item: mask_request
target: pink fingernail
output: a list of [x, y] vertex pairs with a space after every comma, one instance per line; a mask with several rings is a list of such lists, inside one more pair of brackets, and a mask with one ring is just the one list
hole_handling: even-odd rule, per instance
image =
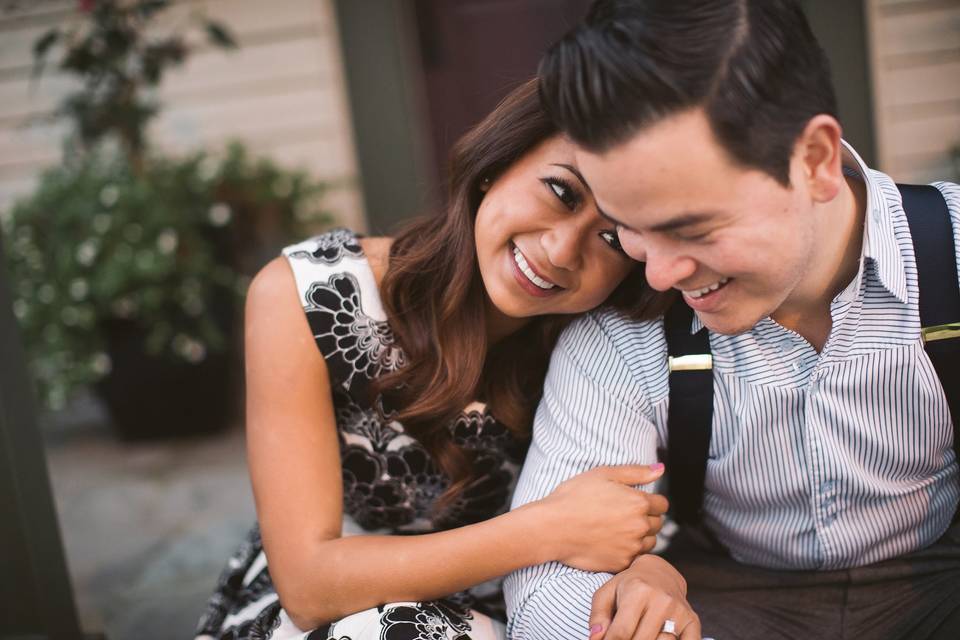
[[651, 464], [649, 468], [653, 471], [659, 471], [663, 469], [665, 465], [662, 463], [654, 463], [656, 464]]
[[591, 636], [598, 633], [603, 630], [603, 626], [600, 624], [594, 624], [590, 629], [590, 634]]

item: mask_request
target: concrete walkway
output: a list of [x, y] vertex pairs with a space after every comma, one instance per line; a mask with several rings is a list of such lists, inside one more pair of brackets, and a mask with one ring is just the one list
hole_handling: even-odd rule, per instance
[[117, 441], [105, 425], [105, 417], [95, 402], [86, 398], [65, 415], [44, 418], [48, 463], [71, 575], [84, 630], [105, 632], [108, 640], [171, 640], [191, 637], [196, 622], [224, 564], [255, 518], [245, 459], [243, 433], [239, 427], [214, 437], [128, 445]]

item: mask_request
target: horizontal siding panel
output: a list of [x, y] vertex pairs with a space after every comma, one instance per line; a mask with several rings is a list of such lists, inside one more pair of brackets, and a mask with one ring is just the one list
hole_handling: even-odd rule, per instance
[[893, 56], [956, 49], [960, 49], [960, 3], [955, 2], [950, 5], [931, 10], [919, 11], [912, 13], [898, 13], [882, 16], [879, 23], [880, 35], [883, 40], [884, 56]]
[[206, 51], [191, 58], [185, 67], [171, 71], [163, 84], [163, 94], [173, 97], [184, 96], [202, 90], [214, 90], [222, 85], [235, 85], [241, 81], [253, 92], [258, 92], [258, 83], [269, 81], [278, 76], [311, 76], [314, 84], [325, 84], [335, 81], [337, 72], [329, 34], [317, 32], [314, 37], [249, 46], [230, 52], [215, 50]]
[[951, 115], [960, 113], [960, 100], [947, 100], [945, 101], [938, 101], [887, 107], [885, 117], [891, 122], [906, 120], [913, 120], [925, 118], [932, 118], [947, 117]]
[[[237, 51], [223, 51], [206, 45], [198, 46], [185, 67], [172, 70], [163, 82], [161, 116], [152, 124], [151, 140], [162, 152], [183, 153], [202, 148], [216, 152], [229, 141], [239, 139], [256, 154], [267, 155], [283, 165], [305, 170], [317, 178], [335, 181], [341, 186], [329, 194], [330, 206], [343, 224], [365, 229], [354, 146], [331, 0], [277, 0], [268, 4], [253, 0], [182, 0], [169, 13], [174, 18], [196, 10], [227, 24], [242, 44]], [[34, 39], [53, 25], [71, 16], [76, 3], [47, 0], [15, 15], [0, 11], [0, 212], [8, 207], [17, 195], [30, 192], [41, 170], [59, 162], [66, 125], [48, 119], [60, 99], [78, 85], [72, 78], [50, 73], [31, 85], [29, 78], [30, 53]]]
[[[330, 153], [329, 146], [323, 153], [323, 172], [341, 174], [355, 164], [351, 139], [338, 106], [339, 96], [329, 89], [312, 85], [295, 93], [247, 97], [242, 100], [191, 105], [178, 102], [171, 103], [152, 126], [151, 134], [162, 148], [173, 151], [186, 151], [208, 145], [217, 145], [233, 139], [279, 141], [294, 141], [300, 144], [327, 145], [329, 141], [336, 144], [337, 154]], [[68, 128], [62, 122], [21, 128], [0, 129], [0, 174], [7, 170], [38, 169], [58, 161], [62, 137]], [[335, 163], [335, 170], [330, 169], [331, 163]]]
[[63, 138], [68, 130], [67, 124], [59, 122], [28, 127], [8, 128], [0, 128], [0, 179], [8, 170], [21, 171], [46, 167], [58, 162]]
[[955, 101], [960, 99], [960, 60], [946, 64], [904, 69], [889, 69], [881, 68], [880, 72], [886, 75], [885, 83], [888, 89], [882, 99], [882, 107], [918, 104], [930, 102]]
[[[242, 45], [247, 41], [261, 41], [272, 32], [282, 37], [283, 32], [293, 29], [311, 29], [317, 32], [328, 30], [334, 19], [328, 3], [317, 0], [285, 0], [271, 3], [267, 11], [262, 4], [232, 0], [208, 0], [204, 2], [181, 1], [157, 17], [156, 33], [161, 34], [188, 21], [191, 15], [206, 16], [226, 25]], [[17, 12], [11, 18], [0, 12], [0, 72], [23, 71], [32, 68], [32, 43], [50, 28], [77, 18], [76, 3], [53, 2], [45, 11], [32, 14]], [[205, 36], [195, 28], [188, 31], [188, 41], [195, 45], [205, 43]], [[33, 19], [15, 19], [26, 15]]]
[[324, 195], [322, 205], [323, 210], [332, 215], [335, 221], [335, 225], [350, 228], [360, 232], [367, 232], [367, 225], [363, 214], [364, 206], [358, 182], [354, 176], [344, 176], [335, 183], [331, 182], [331, 189]]
[[941, 117], [931, 117], [912, 120], [898, 121], [892, 121], [888, 129], [888, 139], [893, 149], [909, 149], [911, 153], [940, 153], [945, 154], [955, 147], [960, 146], [960, 111]]
[[[162, 99], [174, 101], [215, 98], [221, 89], [233, 92], [245, 91], [251, 94], [261, 93], [265, 86], [276, 85], [279, 79], [292, 77], [315, 85], [336, 84], [339, 71], [331, 50], [330, 35], [319, 36], [312, 39], [305, 38], [289, 42], [279, 42], [241, 48], [235, 51], [205, 50], [191, 57], [185, 66], [171, 70], [166, 77], [162, 89]], [[79, 85], [74, 79], [60, 75], [42, 76], [32, 83], [21, 79], [0, 82], [0, 122], [21, 121], [33, 116], [50, 113], [62, 97]]]
[[248, 96], [243, 100], [189, 104], [172, 101], [157, 120], [158, 135], [163, 139], [180, 145], [184, 139], [201, 141], [232, 136], [255, 135], [258, 130], [280, 127], [288, 129], [319, 127], [328, 130], [334, 129], [344, 124], [337, 107], [338, 96], [327, 88], [312, 85], [295, 93], [274, 95]]
[[13, 28], [19, 28], [24, 25], [56, 22], [61, 20], [65, 17], [73, 14], [77, 6], [77, 0], [24, 0], [19, 2], [5, 2], [0, 5], [0, 29]]
[[906, 183], [925, 184], [940, 180], [960, 181], [957, 168], [948, 157], [942, 154], [912, 154], [901, 156], [893, 156], [890, 162], [890, 168], [888, 172], [897, 182]]
[[957, 0], [866, 0], [876, 5], [882, 15], [887, 16], [911, 14], [928, 11], [936, 11], [945, 8], [949, 8], [955, 5]]
[[311, 135], [308, 131], [298, 139], [293, 135], [265, 137], [254, 141], [258, 149], [286, 166], [306, 169], [318, 177], [329, 180], [342, 180], [343, 176], [350, 175], [355, 164], [354, 153], [351, 137], [339, 131], [327, 131]]

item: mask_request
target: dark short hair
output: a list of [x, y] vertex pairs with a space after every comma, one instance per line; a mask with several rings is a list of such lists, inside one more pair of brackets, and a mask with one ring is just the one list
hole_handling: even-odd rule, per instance
[[762, 170], [787, 187], [789, 183], [789, 163], [794, 144], [811, 118], [821, 113], [837, 117], [836, 100], [827, 57], [816, 40], [798, 3], [792, 0], [596, 0], [584, 21], [549, 50], [540, 65], [540, 93], [545, 108], [560, 128], [577, 143], [593, 151], [603, 151], [629, 138], [641, 129], [682, 110], [702, 106], [721, 146], [740, 164]]

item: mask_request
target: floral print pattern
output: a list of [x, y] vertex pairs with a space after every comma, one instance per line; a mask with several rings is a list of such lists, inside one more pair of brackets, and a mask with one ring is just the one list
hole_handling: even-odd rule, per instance
[[[506, 509], [527, 446], [476, 402], [469, 407], [450, 425], [453, 441], [471, 455], [478, 477], [444, 510], [436, 510], [436, 500], [449, 486], [449, 481], [422, 446], [386, 410], [386, 419], [376, 407], [384, 398], [370, 399], [369, 383], [378, 376], [402, 367], [405, 359], [381, 311], [377, 288], [363, 284], [374, 281], [356, 234], [339, 229], [284, 250], [294, 272], [308, 322], [331, 375], [334, 410], [340, 446], [344, 517], [364, 530], [402, 534], [423, 533], [456, 527], [494, 517]], [[294, 640], [486, 640], [493, 638], [491, 617], [503, 620], [503, 602], [498, 583], [482, 585], [438, 601], [385, 605], [376, 612], [379, 637], [354, 637], [339, 623], [291, 636], [268, 570], [258, 526], [254, 526], [223, 572], [198, 626], [198, 637], [220, 640]]]
[[362, 258], [363, 252], [359, 242], [359, 236], [347, 229], [340, 228], [313, 238], [315, 245], [312, 250], [303, 250], [291, 251], [288, 255], [292, 258], [302, 258], [317, 264], [335, 265], [347, 257]]
[[315, 283], [306, 295], [309, 305], [305, 311], [319, 348], [329, 362], [335, 376], [349, 389], [358, 373], [367, 381], [378, 377], [383, 373], [395, 370], [403, 365], [403, 353], [396, 344], [387, 322], [375, 320], [363, 312], [360, 296], [359, 285], [355, 276], [346, 273], [334, 276], [329, 281]]

